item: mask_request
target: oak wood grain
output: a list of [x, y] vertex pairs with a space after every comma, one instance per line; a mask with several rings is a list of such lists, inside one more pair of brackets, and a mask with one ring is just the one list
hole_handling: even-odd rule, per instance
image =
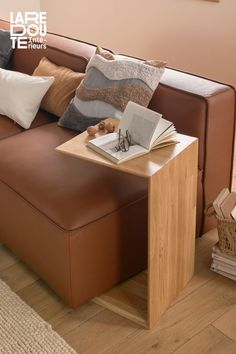
[[156, 174], [149, 180], [149, 234], [148, 257], [148, 325], [151, 329], [163, 313], [192, 277], [194, 269], [195, 241], [196, 207], [197, 175], [197, 155], [198, 146], [197, 141], [195, 141], [166, 165]]
[[230, 338], [234, 341], [236, 342], [236, 305], [233, 304], [227, 312], [222, 316], [214, 322], [213, 321], [213, 326], [219, 330], [225, 335]]
[[203, 353], [226, 354], [232, 354], [236, 353], [236, 343], [226, 336], [221, 332], [212, 326], [210, 325], [195, 336], [190, 339], [187, 343], [173, 353], [176, 354], [184, 354], [188, 353], [195, 354]]
[[147, 328], [147, 273], [148, 272], [144, 271], [106, 292], [98, 297], [94, 298], [92, 301], [127, 318]]
[[[56, 148], [57, 151], [72, 156], [98, 164], [114, 169], [117, 169], [121, 171], [146, 178], [150, 177], [156, 173], [166, 164], [171, 160], [172, 160], [179, 154], [189, 145], [197, 139], [195, 138], [184, 135], [178, 134], [178, 139], [180, 143], [173, 145], [160, 149], [155, 150], [145, 155], [128, 161], [124, 163], [118, 165], [110, 161], [101, 155], [97, 153], [88, 147], [87, 146], [87, 142], [94, 138], [88, 136], [87, 132], [83, 132], [85, 133], [80, 134], [61, 145]], [[118, 122], [113, 119], [109, 119], [105, 121]], [[101, 135], [102, 133], [98, 134]]]

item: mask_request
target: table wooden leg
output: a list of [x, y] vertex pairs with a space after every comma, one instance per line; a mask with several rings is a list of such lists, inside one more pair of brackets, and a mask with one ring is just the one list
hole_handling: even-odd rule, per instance
[[148, 267], [148, 327], [152, 328], [171, 302], [180, 292], [193, 275], [194, 265], [195, 237], [196, 211], [197, 177], [197, 151], [198, 147], [197, 140], [180, 154], [170, 161], [157, 173], [149, 178], [149, 206]]

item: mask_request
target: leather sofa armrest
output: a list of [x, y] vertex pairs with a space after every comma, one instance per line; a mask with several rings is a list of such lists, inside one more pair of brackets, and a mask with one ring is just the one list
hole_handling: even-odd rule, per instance
[[[199, 138], [199, 162], [198, 166], [202, 176], [203, 194], [203, 207], [214, 199], [218, 192], [224, 187], [231, 187], [231, 181], [233, 160], [235, 121], [235, 91], [232, 87], [203, 78], [171, 69], [167, 69], [150, 103], [149, 108], [153, 109], [163, 114], [164, 117], [174, 122], [178, 132]], [[201, 232], [204, 232], [215, 226], [215, 219], [203, 218]]]

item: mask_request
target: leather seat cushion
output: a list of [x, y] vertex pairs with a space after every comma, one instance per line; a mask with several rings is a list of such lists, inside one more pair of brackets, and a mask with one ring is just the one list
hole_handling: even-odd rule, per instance
[[147, 191], [147, 185], [144, 179], [100, 166], [65, 155], [55, 150], [57, 146], [75, 136], [76, 132], [58, 127], [56, 123], [50, 123], [0, 141], [0, 180], [11, 188], [35, 208], [65, 230], [74, 230], [79, 228], [143, 197]]
[[[2, 115], [0, 115], [0, 140], [22, 132], [24, 131], [24, 128], [23, 128], [19, 125], [7, 117]], [[32, 124], [30, 129], [40, 126], [44, 124], [50, 123], [58, 118], [51, 114], [45, 111], [41, 110], [39, 110]]]

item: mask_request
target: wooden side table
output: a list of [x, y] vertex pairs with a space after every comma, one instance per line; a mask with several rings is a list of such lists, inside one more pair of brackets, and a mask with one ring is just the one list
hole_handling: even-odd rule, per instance
[[154, 151], [146, 155], [119, 165], [113, 163], [85, 146], [88, 139], [87, 133], [83, 133], [56, 148], [60, 152], [101, 165], [145, 178], [148, 183], [148, 267], [147, 272], [134, 277], [97, 298], [94, 301], [126, 317], [151, 329], [163, 313], [192, 277], [194, 269], [195, 237], [196, 207], [197, 179], [198, 139], [178, 134], [179, 144]]

